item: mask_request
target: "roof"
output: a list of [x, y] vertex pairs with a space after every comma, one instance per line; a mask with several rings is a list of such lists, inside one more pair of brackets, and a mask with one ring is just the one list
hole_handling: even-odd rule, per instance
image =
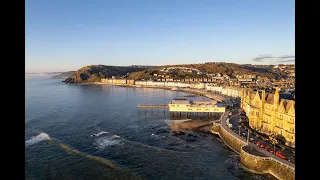
[[174, 104], [190, 104], [190, 101], [188, 100], [180, 100], [174, 99], [174, 101], [173, 99], [171, 103]]
[[295, 102], [291, 100], [285, 100], [283, 104], [284, 104], [285, 110], [287, 112], [288, 112], [290, 107], [293, 105], [295, 105]]
[[274, 94], [270, 93], [267, 93], [266, 95], [266, 99], [265, 99], [267, 103], [272, 104], [274, 103]]
[[194, 100], [193, 103], [198, 104], [215, 104], [218, 102], [214, 100]]

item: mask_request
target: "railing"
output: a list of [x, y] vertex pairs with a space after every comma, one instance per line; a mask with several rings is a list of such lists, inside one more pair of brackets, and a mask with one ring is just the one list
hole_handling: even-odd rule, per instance
[[294, 171], [295, 169], [296, 168], [285, 163], [280, 161], [274, 157], [270, 156], [272, 157], [263, 157], [254, 155], [247, 152], [242, 148], [245, 146], [241, 147], [241, 148], [243, 151], [244, 152], [249, 156], [256, 158], [258, 158], [264, 160], [271, 160], [275, 161], [283, 166], [284, 166], [293, 170]]

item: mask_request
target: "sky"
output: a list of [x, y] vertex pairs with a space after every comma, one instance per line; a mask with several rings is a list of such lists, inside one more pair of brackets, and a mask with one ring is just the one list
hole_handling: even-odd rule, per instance
[[229, 62], [241, 64], [263, 64], [294, 63], [295, 55], [295, 6], [294, 0], [165, 0], [58, 0], [51, 1], [35, 0], [26, 0], [25, 15], [25, 66], [26, 72], [44, 72], [76, 70], [84, 66], [96, 64], [125, 66], [136, 65], [151, 65], [184, 64], [212, 62]]

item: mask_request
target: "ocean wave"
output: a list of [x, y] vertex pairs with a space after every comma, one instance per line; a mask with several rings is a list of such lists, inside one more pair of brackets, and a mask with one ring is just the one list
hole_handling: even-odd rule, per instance
[[138, 127], [138, 125], [132, 124], [134, 125], [129, 125], [128, 127], [133, 129], [137, 129]]
[[94, 144], [98, 149], [103, 150], [107, 148], [108, 147], [113, 147], [113, 146], [122, 144], [122, 142], [119, 136], [115, 135], [114, 135], [110, 137], [105, 137], [97, 138], [94, 143]]
[[93, 137], [97, 137], [104, 134], [108, 134], [108, 132], [104, 131], [102, 131], [96, 134], [92, 134], [91, 136]]
[[44, 133], [40, 133], [39, 135], [31, 137], [31, 139], [30, 139], [25, 142], [25, 145], [26, 147], [31, 145], [35, 144], [44, 140], [49, 140], [51, 139], [48, 134]]

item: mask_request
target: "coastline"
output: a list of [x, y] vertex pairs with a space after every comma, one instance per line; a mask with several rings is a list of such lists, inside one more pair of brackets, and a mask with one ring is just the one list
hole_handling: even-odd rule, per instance
[[[241, 147], [240, 153], [234, 149], [230, 147], [230, 145], [219, 135], [221, 141], [220, 142], [225, 144], [233, 151], [239, 154], [241, 161], [242, 166], [249, 171], [253, 173], [260, 174], [269, 174], [273, 176], [278, 179], [286, 179], [282, 177], [285, 177], [292, 180], [292, 175], [294, 178], [294, 169], [292, 174], [291, 171], [293, 170], [287, 168], [283, 166], [279, 166], [276, 162], [274, 162], [273, 158], [268, 157], [269, 161], [264, 163], [264, 160], [260, 160], [261, 157], [257, 157], [251, 158], [250, 163], [247, 157], [254, 156], [248, 153], [244, 153]], [[174, 134], [179, 135], [183, 135], [186, 131], [190, 130], [196, 132], [200, 132], [207, 133], [212, 135], [217, 134], [212, 132], [215, 120], [204, 122], [198, 122], [199, 126], [193, 128], [195, 121], [187, 121], [182, 123], [176, 124], [170, 127]], [[145, 86], [135, 85], [122, 84], [96, 83], [95, 84], [105, 85], [120, 86], [125, 87], [148, 88], [154, 88], [170, 90], [175, 91], [184, 92], [209, 98], [209, 99], [222, 101], [225, 97], [218, 97], [214, 95], [208, 93], [204, 91], [185, 89], [177, 88], [179, 89], [174, 89], [174, 87]], [[251, 161], [255, 162], [262, 161], [262, 165], [268, 164], [270, 160], [270, 169], [264, 171], [262, 167], [258, 166], [259, 167], [254, 167], [251, 162]], [[285, 175], [275, 170], [279, 168], [284, 168], [285, 171], [290, 171], [288, 177]]]
[[224, 98], [220, 96], [220, 97], [213, 95], [207, 93], [199, 90], [195, 90], [185, 89], [180, 88], [173, 90], [174, 87], [170, 87], [152, 86], [142, 86], [138, 85], [122, 84], [116, 84], [104, 83], [99, 82], [95, 83], [90, 83], [92, 84], [105, 85], [118, 86], [125, 87], [142, 88], [152, 88], [163, 89], [182, 92], [188, 93], [192, 93], [190, 94], [206, 97], [212, 100], [215, 100], [222, 101]]

